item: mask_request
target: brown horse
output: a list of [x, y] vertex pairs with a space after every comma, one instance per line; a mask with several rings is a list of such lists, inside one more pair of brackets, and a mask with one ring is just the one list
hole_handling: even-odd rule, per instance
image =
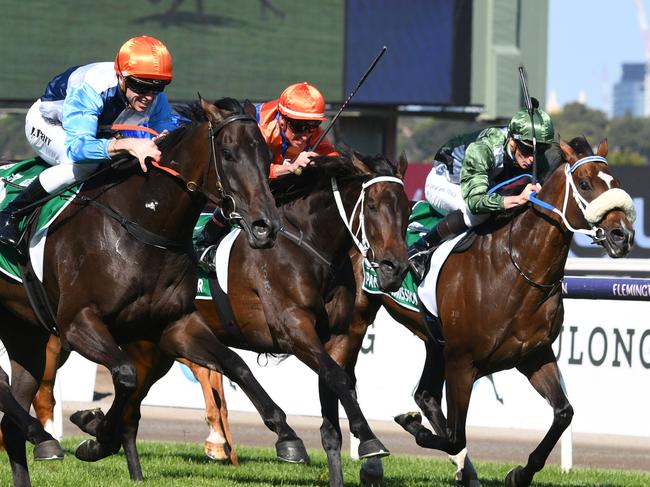
[[[553, 424], [538, 447], [532, 452], [525, 467], [519, 466], [507, 473], [506, 484], [513, 486], [530, 485], [535, 473], [542, 469], [555, 444], [572, 419], [573, 411], [561, 385], [560, 373], [551, 346], [560, 331], [563, 320], [563, 307], [560, 286], [573, 232], [587, 230], [611, 257], [621, 257], [630, 252], [634, 237], [632, 200], [619, 187], [619, 181], [612, 176], [606, 163], [607, 142], [600, 142], [596, 158], [585, 138], [577, 138], [568, 143], [560, 140], [560, 147], [565, 163], [553, 171], [538, 195], [538, 199], [564, 211], [530, 205], [503, 224], [497, 220], [477, 229], [477, 238], [466, 252], [450, 254], [439, 275], [437, 293], [441, 335], [431, 328], [431, 320], [425, 320], [422, 314], [405, 309], [386, 296], [370, 295], [357, 289], [355, 307], [349, 337], [362, 337], [382, 304], [392, 317], [418, 335], [425, 343], [427, 354], [415, 400], [435, 430], [435, 434], [423, 426], [419, 414], [409, 413], [395, 417], [396, 421], [415, 437], [420, 446], [442, 450], [454, 455], [466, 447], [465, 424], [473, 382], [481, 377], [514, 367], [526, 376], [535, 390], [549, 402], [554, 412]], [[360, 339], [343, 347], [343, 355], [352, 351], [346, 360], [355, 361], [361, 345]], [[364, 278], [360, 259], [356, 258], [354, 267], [358, 284]], [[446, 384], [447, 418], [443, 415], [441, 407], [442, 391]]]
[[[353, 277], [347, 254], [355, 241], [377, 270], [380, 287], [388, 291], [399, 287], [407, 268], [406, 246], [403, 238], [410, 207], [401, 182], [408, 163], [401, 158], [399, 170], [383, 158], [356, 160], [322, 157], [300, 177], [288, 176], [278, 183], [276, 198], [280, 200], [285, 230], [275, 247], [250, 253], [240, 237], [234, 243], [229, 266], [228, 289], [235, 321], [222, 323], [212, 303], [197, 300], [196, 305], [220, 340], [232, 346], [264, 353], [294, 354], [318, 374], [321, 398], [332, 397], [334, 406], [323, 407], [322, 443], [327, 453], [331, 485], [343, 485], [340, 457], [341, 433], [338, 423], [338, 399], [342, 403], [349, 419], [351, 432], [360, 439], [359, 457], [370, 458], [387, 455], [388, 451], [373, 434], [359, 407], [348, 376], [327, 353], [326, 346], [332, 338], [345, 331], [348, 314], [331, 319], [325, 308], [330, 298], [331, 284], [342, 275]], [[129, 417], [123, 416], [125, 430], [136, 430], [139, 417], [139, 404], [154, 379], [168, 370], [171, 362], [160, 360], [160, 355], [152, 344], [142, 342], [125, 347], [139, 365], [138, 376], [142, 388], [131, 399], [128, 409]], [[356, 223], [359, 232], [353, 232]]]
[[[203, 121], [192, 123], [169, 134], [160, 144], [162, 153], [161, 166], [144, 174], [135, 165], [103, 173], [85, 184], [76, 202], [65, 209], [50, 227], [44, 253], [44, 285], [56, 318], [62, 346], [108, 368], [113, 375], [116, 408], [92, 424], [99, 441], [81, 444], [76, 455], [95, 459], [119, 449], [122, 436], [132, 434], [119, 428], [121, 410], [136, 383], [135, 365], [119, 346], [134, 340], [148, 340], [157, 344], [164, 353], [172, 357], [184, 357], [209, 369], [226, 371], [249, 394], [270, 428], [279, 434], [280, 440], [295, 440], [295, 433], [286, 424], [284, 415], [257, 383], [242, 360], [218, 341], [196, 309], [193, 302], [196, 286], [195, 258], [191, 241], [193, 226], [208, 197], [225, 203], [226, 212], [240, 221], [251, 246], [267, 247], [273, 244], [279, 224], [278, 214], [266, 182], [270, 156], [254, 117], [233, 100], [226, 100], [213, 105], [202, 101]], [[12, 368], [11, 391], [18, 402], [25, 410], [31, 403], [43, 373], [45, 350], [49, 335], [37, 322], [21, 284], [3, 278], [0, 294], [2, 321], [0, 337], [8, 352]], [[24, 442], [34, 434], [6, 413], [2, 421], [2, 429], [15, 485], [30, 485]], [[133, 441], [125, 449], [132, 478], [142, 479], [142, 473]]]

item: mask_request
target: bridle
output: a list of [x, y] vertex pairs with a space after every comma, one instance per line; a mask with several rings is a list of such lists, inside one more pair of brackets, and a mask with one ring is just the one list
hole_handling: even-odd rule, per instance
[[[348, 219], [338, 187], [337, 182], [335, 177], [331, 177], [331, 185], [335, 201], [340, 215], [355, 245], [358, 249], [363, 257], [366, 264], [373, 268], [378, 268], [380, 264], [368, 257], [369, 252], [373, 255], [372, 249], [367, 237], [365, 226], [364, 208], [365, 192], [367, 188], [374, 184], [382, 182], [390, 182], [399, 184], [403, 186], [404, 184], [400, 178], [392, 176], [378, 176], [363, 183], [361, 189], [359, 196]], [[358, 208], [358, 224], [356, 230], [352, 229], [353, 222]], [[361, 234], [360, 238], [357, 236]]]
[[[594, 243], [602, 243], [606, 238], [606, 231], [598, 225], [603, 218], [598, 216], [617, 208], [625, 212], [627, 218], [632, 222], [636, 219], [636, 215], [632, 199], [627, 192], [619, 188], [611, 188], [603, 192], [593, 200], [589, 202], [579, 193], [572, 176], [576, 169], [587, 163], [603, 163], [608, 166], [607, 160], [601, 156], [594, 155], [581, 158], [572, 165], [568, 163], [564, 164], [565, 188], [562, 210], [536, 197], [536, 193], [532, 192], [529, 199], [535, 205], [559, 215], [562, 221], [568, 230], [575, 233], [581, 233], [591, 237]], [[540, 289], [547, 290], [557, 287], [563, 278], [551, 284], [539, 284], [527, 276], [515, 260], [512, 249], [512, 230], [514, 218], [510, 223], [508, 239], [508, 252], [512, 263], [521, 276], [531, 285]], [[589, 228], [574, 228], [567, 219], [566, 214], [569, 198], [569, 191], [575, 201], [578, 208], [581, 212]], [[594, 211], [595, 207], [599, 207], [599, 212]]]
[[[219, 133], [228, 125], [237, 121], [257, 123], [256, 119], [250, 115], [246, 114], [235, 114], [227, 117], [215, 126], [208, 120], [209, 158], [208, 164], [206, 164], [203, 176], [203, 184], [199, 185], [196, 181], [184, 178], [180, 173], [171, 168], [154, 163], [153, 166], [181, 180], [189, 192], [201, 194], [205, 198], [216, 206], [223, 207], [224, 201], [230, 201], [232, 209], [225, 217], [231, 220], [241, 220], [242, 216], [236, 212], [236, 203], [232, 193], [226, 191], [222, 181], [226, 180], [225, 175], [221, 173], [224, 169], [219, 167], [215, 145], [215, 140]], [[216, 195], [206, 188], [210, 166], [214, 164], [214, 169], [216, 177]]]

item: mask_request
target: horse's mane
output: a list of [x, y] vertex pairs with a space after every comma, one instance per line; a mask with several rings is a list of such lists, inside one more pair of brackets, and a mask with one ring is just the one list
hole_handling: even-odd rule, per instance
[[[161, 139], [158, 145], [161, 151], [176, 144], [184, 135], [187, 131], [199, 124], [207, 121], [208, 119], [199, 101], [196, 101], [185, 104], [179, 104], [174, 106], [174, 110], [185, 123]], [[244, 114], [244, 107], [238, 100], [227, 97], [218, 100], [213, 103], [215, 106], [232, 114]]]
[[301, 175], [289, 174], [270, 181], [271, 191], [278, 205], [284, 205], [305, 197], [319, 191], [329, 191], [331, 187], [331, 177], [336, 177], [338, 185], [342, 187], [355, 180], [366, 179], [369, 175], [361, 172], [353, 165], [353, 158], [355, 157], [363, 162], [374, 176], [395, 176], [396, 168], [391, 162], [381, 155], [367, 156], [352, 152], [349, 148], [338, 148], [340, 156], [318, 156], [313, 159], [314, 165], [306, 167]]

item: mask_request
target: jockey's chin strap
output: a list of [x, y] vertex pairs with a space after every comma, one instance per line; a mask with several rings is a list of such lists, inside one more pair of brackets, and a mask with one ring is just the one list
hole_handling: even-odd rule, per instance
[[[602, 219], [602, 215], [616, 208], [620, 208], [633, 223], [636, 217], [632, 199], [629, 194], [619, 188], [611, 188], [590, 202], [583, 198], [578, 191], [572, 176], [576, 169], [584, 164], [592, 162], [608, 164], [606, 158], [599, 156], [588, 156], [578, 160], [572, 165], [567, 163], [564, 168], [565, 180], [565, 191], [562, 211], [552, 205], [537, 198], [535, 191], [530, 194], [530, 201], [534, 204], [559, 215], [568, 230], [575, 233], [581, 233], [590, 236], [595, 244], [601, 242], [606, 238], [605, 230], [597, 225]], [[566, 212], [569, 200], [569, 190], [589, 226], [588, 229], [573, 228], [566, 217]], [[598, 211], [594, 210], [598, 205]]]
[[[375, 268], [380, 267], [377, 262], [369, 260], [368, 253], [372, 251], [371, 246], [367, 238], [364, 221], [364, 208], [365, 192], [368, 187], [376, 183], [385, 182], [391, 182], [404, 185], [403, 181], [399, 178], [392, 176], [379, 176], [369, 180], [362, 184], [361, 192], [356, 202], [348, 219], [342, 200], [335, 176], [331, 178], [331, 184], [334, 197], [339, 213], [349, 232], [354, 243], [362, 255], [365, 261], [370, 267]], [[358, 225], [356, 231], [351, 228], [358, 208]], [[361, 239], [357, 236], [361, 232]]]

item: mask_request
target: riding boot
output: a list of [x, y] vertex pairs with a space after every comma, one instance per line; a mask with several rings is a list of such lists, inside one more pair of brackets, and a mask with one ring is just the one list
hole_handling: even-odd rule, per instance
[[15, 199], [6, 206], [0, 213], [0, 244], [14, 246], [16, 246], [21, 236], [18, 226], [20, 218], [14, 213], [49, 195], [43, 187], [37, 177], [24, 189], [17, 195]]
[[216, 209], [208, 221], [194, 243], [195, 252], [198, 257], [198, 264], [201, 269], [210, 275], [216, 273], [215, 261], [217, 245], [220, 241], [230, 230], [230, 226], [229, 222], [223, 215], [220, 209]]
[[409, 248], [408, 255], [410, 267], [418, 283], [422, 281], [427, 270], [432, 252], [443, 242], [460, 234], [468, 229], [468, 227], [465, 222], [463, 213], [458, 209], [449, 213], [445, 216], [426, 234], [417, 241]]

